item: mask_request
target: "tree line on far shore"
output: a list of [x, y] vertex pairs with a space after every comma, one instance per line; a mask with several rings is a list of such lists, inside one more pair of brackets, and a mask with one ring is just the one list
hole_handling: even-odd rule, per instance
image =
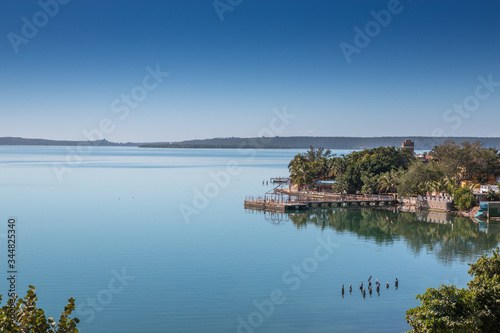
[[272, 137], [266, 136], [250, 137], [242, 138], [238, 137], [216, 138], [193, 140], [187, 140], [178, 142], [146, 143], [140, 145], [140, 147], [147, 148], [202, 148], [261, 149], [306, 149], [311, 146], [318, 147], [326, 147], [330, 149], [365, 149], [383, 146], [398, 146], [406, 139], [410, 139], [415, 142], [415, 149], [420, 150], [430, 150], [435, 146], [443, 143], [448, 140], [455, 140], [459, 142], [470, 141], [482, 141], [486, 147], [491, 147], [500, 149], [500, 138], [490, 137], [399, 137], [322, 137], [300, 136], [284, 137], [276, 136]]
[[[413, 156], [409, 150], [401, 148], [389, 147], [381, 147], [353, 152], [347, 155], [335, 156], [327, 149], [311, 147], [306, 153], [296, 155], [290, 162], [288, 166], [292, 182], [302, 188], [311, 188], [315, 180], [336, 180], [331, 190], [336, 193], [389, 194], [397, 194], [401, 197], [417, 196], [432, 193], [454, 196], [457, 209], [467, 209], [475, 205], [472, 188], [460, 186], [467, 181], [473, 185], [486, 183], [492, 177], [500, 174], [500, 156], [498, 150], [494, 148], [486, 148], [479, 142], [465, 142], [458, 144], [452, 141], [447, 141], [442, 144], [433, 148], [428, 154], [429, 158], [424, 162]], [[487, 197], [492, 200], [500, 199], [496, 194], [490, 192]]]

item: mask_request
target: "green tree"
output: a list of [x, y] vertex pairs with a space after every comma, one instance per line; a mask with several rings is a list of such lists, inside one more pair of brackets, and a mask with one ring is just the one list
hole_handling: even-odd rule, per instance
[[494, 189], [489, 188], [487, 194], [486, 192], [485, 199], [488, 201], [500, 201], [500, 195], [493, 190]]
[[444, 175], [444, 171], [437, 163], [431, 162], [424, 164], [417, 159], [408, 169], [407, 171], [400, 179], [399, 185], [397, 190], [399, 196], [406, 197], [413, 195], [424, 195], [431, 191], [432, 191], [432, 185], [437, 182], [443, 179]]
[[302, 154], [297, 154], [294, 158], [289, 164], [288, 166], [290, 174], [291, 181], [296, 184], [300, 187], [304, 186], [308, 186], [313, 180], [313, 176], [312, 167], [310, 161]]
[[476, 179], [481, 182], [483, 182], [488, 179], [490, 175], [497, 174], [500, 170], [500, 161], [497, 149], [489, 148], [484, 148], [482, 142], [475, 142], [471, 143], [467, 141], [459, 145], [452, 141], [446, 141], [446, 142], [434, 148], [431, 154], [446, 171], [446, 175], [459, 183], [466, 180], [472, 180]]
[[332, 162], [331, 158], [331, 150], [322, 148], [315, 149], [311, 146], [307, 152], [303, 154], [297, 154], [290, 162], [288, 166], [292, 182], [299, 185], [301, 187], [308, 187], [314, 180], [323, 179], [330, 179], [334, 175]]
[[417, 295], [417, 299], [421, 300], [421, 305], [407, 311], [406, 320], [412, 328], [411, 332], [417, 333], [430, 332], [466, 332], [487, 333], [500, 332], [500, 264], [499, 247], [492, 251], [492, 257], [483, 254], [474, 264], [469, 264], [470, 268], [468, 272], [474, 278], [468, 284], [468, 289], [458, 289], [454, 286], [442, 285], [437, 289], [430, 288], [422, 295]]
[[[393, 170], [403, 169], [407, 169], [413, 159], [414, 159], [406, 149], [397, 149], [393, 147], [377, 147], [379, 148], [368, 149], [361, 151], [354, 152], [344, 157], [338, 157], [333, 163], [335, 166], [335, 178], [338, 183], [342, 184], [346, 191], [353, 193], [357, 191], [361, 191], [366, 181], [370, 182], [370, 177], [373, 175], [377, 176]], [[366, 184], [365, 190], [371, 187], [371, 184]]]
[[320, 179], [324, 180], [329, 179], [333, 176], [333, 174], [331, 166], [331, 160], [326, 157], [322, 156], [314, 161], [312, 164], [312, 167], [314, 176], [313, 176], [315, 180]]
[[473, 192], [472, 188], [464, 187], [457, 189], [454, 193], [453, 197], [453, 201], [456, 209], [459, 210], [467, 210], [475, 206], [476, 204], [476, 199], [473, 193]]
[[369, 195], [378, 193], [379, 181], [379, 176], [377, 175], [369, 174], [363, 174], [361, 178], [361, 179], [363, 183], [361, 190], [362, 194], [367, 194]]
[[348, 157], [344, 155], [342, 155], [338, 157], [333, 157], [330, 164], [332, 173], [334, 178], [339, 178], [343, 174], [346, 172], [348, 161]]
[[404, 169], [394, 170], [394, 169], [381, 175], [380, 176], [378, 180], [378, 189], [380, 193], [395, 193], [400, 183], [401, 178], [404, 173]]
[[349, 184], [345, 177], [338, 177], [332, 187], [332, 191], [335, 193], [347, 193], [349, 190]]
[[[34, 286], [29, 286], [29, 289], [25, 297], [20, 299], [10, 298], [5, 306], [0, 309], [0, 332], [43, 333], [79, 333], [76, 327], [79, 322], [78, 318], [71, 319], [70, 316], [75, 308], [75, 298], [70, 298], [57, 323], [52, 317], [46, 318], [44, 311], [36, 306], [37, 299]], [[3, 297], [0, 294], [0, 303]]]
[[332, 152], [328, 149], [325, 150], [325, 149], [321, 147], [315, 150], [313, 146], [310, 146], [310, 149], [305, 153], [305, 157], [312, 163], [319, 159], [323, 158], [329, 158]]
[[482, 256], [473, 264], [469, 264], [470, 266], [468, 273], [475, 278], [467, 284], [473, 296], [473, 304], [475, 316], [478, 320], [478, 328], [477, 332], [500, 332], [500, 261], [499, 248], [497, 247], [495, 251], [492, 251], [492, 257], [487, 257], [486, 255]]
[[445, 193], [452, 196], [453, 194], [459, 187], [455, 180], [451, 178], [447, 177], [445, 177], [444, 182], [446, 186]]
[[441, 180], [436, 180], [431, 182], [430, 185], [431, 191], [437, 193], [443, 193], [447, 191], [447, 185], [445, 179], [439, 179]]
[[407, 311], [406, 321], [414, 328], [409, 332], [455, 332], [464, 333], [473, 332], [477, 324], [474, 320], [472, 310], [469, 305], [472, 298], [471, 293], [467, 290], [459, 289], [454, 286], [445, 285], [441, 285], [438, 289], [430, 288], [423, 294], [415, 297], [420, 300], [422, 305]]

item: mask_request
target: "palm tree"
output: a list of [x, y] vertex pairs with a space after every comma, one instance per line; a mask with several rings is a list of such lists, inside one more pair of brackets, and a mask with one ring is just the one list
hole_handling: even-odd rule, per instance
[[437, 193], [443, 193], [447, 192], [447, 188], [448, 188], [446, 181], [446, 177], [445, 179], [435, 180], [437, 181], [432, 181], [430, 185], [431, 191]]
[[317, 159], [316, 159], [313, 164], [313, 168], [314, 178], [317, 179], [326, 179], [330, 178], [331, 173], [330, 166], [330, 162], [331, 160], [325, 157], [321, 157]]
[[321, 147], [317, 149], [314, 149], [311, 145], [310, 148], [306, 153], [305, 156], [310, 162], [314, 162], [318, 159], [323, 158], [321, 157], [329, 158], [331, 154], [331, 151], [328, 149], [325, 150], [325, 149]]
[[330, 164], [330, 175], [334, 177], [337, 177], [345, 173], [348, 164], [347, 161], [347, 157], [343, 155], [341, 156], [332, 158]]
[[310, 161], [302, 154], [298, 154], [291, 161], [288, 166], [290, 172], [290, 176], [293, 183], [300, 186], [298, 187], [307, 186], [313, 181], [312, 169]]
[[446, 193], [451, 196], [453, 195], [453, 194], [459, 187], [455, 180], [452, 178], [445, 177], [446, 189]]
[[433, 182], [428, 180], [423, 182], [422, 182], [417, 185], [417, 195], [425, 195], [433, 191]]
[[395, 193], [399, 184], [402, 173], [400, 170], [394, 170], [394, 169], [390, 171], [385, 173], [380, 176], [379, 181], [378, 191], [381, 193]]

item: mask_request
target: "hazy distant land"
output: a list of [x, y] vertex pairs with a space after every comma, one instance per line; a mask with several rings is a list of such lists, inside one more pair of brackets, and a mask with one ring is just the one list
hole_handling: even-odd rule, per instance
[[382, 146], [394, 146], [399, 147], [405, 139], [409, 139], [415, 142], [415, 149], [420, 150], [430, 150], [435, 146], [449, 140], [459, 143], [466, 141], [479, 141], [483, 143], [485, 147], [490, 147], [500, 149], [500, 138], [482, 137], [416, 137], [412, 136], [404, 137], [304, 137], [297, 136], [297, 137], [242, 138], [217, 138], [201, 140], [191, 140], [179, 142], [165, 143], [153, 143], [140, 145], [140, 147], [151, 148], [251, 148], [274, 149], [306, 149], [311, 146], [316, 147], [322, 147], [332, 149], [361, 149], [374, 148]]
[[85, 141], [58, 140], [52, 140], [33, 138], [7, 137], [0, 137], [0, 145], [11, 145], [34, 146], [139, 146], [139, 143], [116, 143], [105, 140]]
[[415, 149], [420, 150], [430, 150], [435, 146], [449, 140], [459, 143], [466, 141], [479, 141], [483, 143], [485, 147], [490, 147], [500, 149], [500, 138], [496, 137], [417, 137], [413, 136], [403, 137], [321, 137], [296, 136], [292, 137], [272, 137], [250, 138], [239, 138], [235, 137], [227, 138], [218, 138], [198, 140], [191, 140], [176, 142], [140, 143], [126, 142], [128, 143], [118, 143], [105, 140], [87, 141], [54, 140], [38, 139], [31, 139], [15, 137], [0, 137], [0, 145], [63, 146], [136, 146], [143, 148], [243, 148], [266, 149], [306, 149], [311, 146], [316, 147], [323, 147], [331, 149], [362, 149], [373, 148], [383, 146], [401, 146], [402, 141], [409, 139], [415, 142]]

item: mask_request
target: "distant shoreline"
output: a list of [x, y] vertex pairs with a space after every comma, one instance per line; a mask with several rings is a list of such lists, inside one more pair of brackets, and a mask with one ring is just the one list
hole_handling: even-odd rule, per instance
[[311, 146], [316, 147], [322, 147], [330, 149], [368, 149], [383, 146], [391, 146], [400, 147], [402, 141], [409, 139], [415, 142], [415, 150], [431, 150], [434, 146], [439, 145], [448, 140], [460, 143], [467, 141], [473, 142], [478, 141], [482, 142], [485, 147], [500, 149], [500, 137], [430, 137], [426, 136], [388, 137], [321, 137], [299, 136], [292, 136], [290, 137], [281, 137], [239, 138], [235, 137], [227, 138], [217, 138], [198, 140], [189, 140], [177, 142], [152, 142], [136, 143], [132, 142], [120, 143], [105, 140], [85, 141], [34, 139], [15, 137], [0, 137], [0, 146], [96, 146], [156, 148], [209, 149], [307, 149]]
[[234, 138], [217, 138], [201, 140], [191, 140], [179, 142], [165, 143], [152, 143], [139, 145], [142, 148], [186, 148], [239, 149], [307, 149], [311, 147], [323, 147], [326, 149], [354, 149], [358, 150], [375, 148], [383, 146], [387, 146], [400, 147], [402, 142], [408, 139], [412, 140], [415, 144], [415, 149], [420, 151], [431, 150], [436, 146], [441, 144], [448, 140], [460, 143], [467, 141], [471, 142], [480, 141], [484, 144], [484, 147], [500, 149], [500, 138], [486, 137], [426, 137], [410, 136], [404, 137], [400, 136], [396, 137], [319, 137], [293, 136], [291, 137]]
[[7, 137], [0, 137], [0, 146], [138, 146], [141, 144], [128, 142], [126, 143], [118, 143], [112, 142], [105, 140], [83, 141], [59, 140], [53, 140], [33, 138]]

